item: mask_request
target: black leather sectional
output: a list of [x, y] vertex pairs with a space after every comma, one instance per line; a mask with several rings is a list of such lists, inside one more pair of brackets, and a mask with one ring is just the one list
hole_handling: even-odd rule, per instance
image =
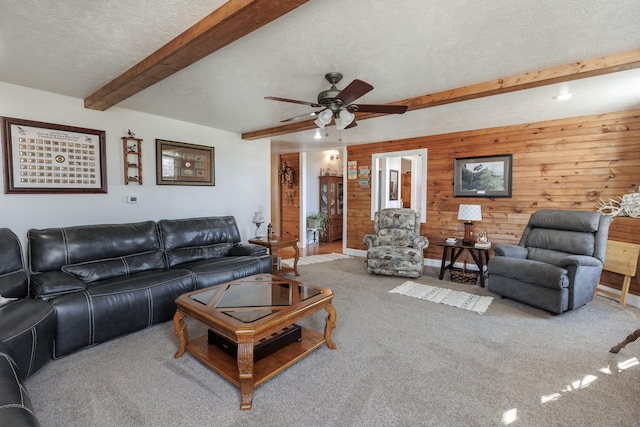
[[40, 425], [34, 414], [22, 381], [43, 366], [52, 358], [59, 358], [76, 351], [171, 319], [175, 311], [174, 300], [183, 293], [251, 275], [271, 272], [272, 260], [265, 247], [242, 243], [235, 219], [230, 216], [165, 220], [120, 224], [95, 225], [29, 230], [27, 237], [29, 274], [25, 270], [20, 242], [9, 229], [0, 229], [0, 295], [18, 299], [0, 306], [0, 425]]

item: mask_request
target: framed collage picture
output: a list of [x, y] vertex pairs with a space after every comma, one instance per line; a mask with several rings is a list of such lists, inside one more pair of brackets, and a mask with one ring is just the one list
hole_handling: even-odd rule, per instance
[[161, 185], [215, 186], [214, 147], [204, 146], [192, 144], [156, 139], [156, 184]]
[[5, 193], [107, 193], [105, 142], [105, 131], [5, 117], [1, 117], [5, 169]]

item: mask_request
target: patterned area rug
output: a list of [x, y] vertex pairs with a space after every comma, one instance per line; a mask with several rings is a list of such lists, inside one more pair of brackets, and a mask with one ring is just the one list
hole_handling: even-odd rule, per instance
[[[335, 253], [330, 254], [312, 255], [313, 256], [300, 257], [298, 261], [298, 267], [306, 265], [338, 260], [343, 259], [348, 259], [353, 257], [347, 255]], [[281, 260], [283, 265], [293, 268], [294, 259], [292, 258]]]
[[485, 312], [493, 300], [493, 297], [475, 295], [464, 292], [457, 291], [408, 281], [388, 292], [395, 293], [455, 307], [461, 308], [481, 314]]

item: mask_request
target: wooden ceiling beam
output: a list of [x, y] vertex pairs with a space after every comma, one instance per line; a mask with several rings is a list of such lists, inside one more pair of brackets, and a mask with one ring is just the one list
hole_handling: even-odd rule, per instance
[[[640, 68], [640, 49], [574, 63], [490, 81], [477, 84], [425, 95], [393, 102], [390, 104], [407, 105], [409, 111], [416, 110], [517, 91], [607, 74], [632, 69]], [[249, 140], [265, 138], [312, 129], [316, 127], [312, 119], [300, 122], [246, 133], [241, 138]], [[358, 122], [368, 119], [382, 116], [385, 114], [375, 113], [357, 113], [356, 118]]]
[[103, 111], [198, 61], [214, 52], [295, 9], [310, 0], [230, 0], [222, 6], [124, 73], [83, 100], [86, 108]]

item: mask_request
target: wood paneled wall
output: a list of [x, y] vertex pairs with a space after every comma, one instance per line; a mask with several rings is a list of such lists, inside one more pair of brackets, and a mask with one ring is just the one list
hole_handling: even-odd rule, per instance
[[276, 233], [286, 238], [298, 238], [300, 234], [299, 226], [300, 222], [300, 157], [299, 153], [293, 153], [291, 154], [284, 154], [280, 156], [280, 169], [284, 163], [293, 170], [293, 184], [290, 188], [285, 184], [280, 183], [280, 223]]
[[[348, 161], [356, 160], [359, 165], [371, 165], [372, 154], [428, 148], [427, 195], [427, 221], [420, 230], [430, 241], [425, 257], [440, 260], [443, 248], [436, 246], [448, 236], [463, 236], [463, 223], [457, 220], [458, 207], [461, 203], [482, 205], [483, 222], [476, 222], [476, 230], [486, 231], [492, 243], [517, 243], [532, 212], [542, 208], [596, 211], [598, 199], [616, 199], [627, 193], [635, 191], [640, 183], [640, 109], [622, 112], [463, 132], [362, 145], [348, 147]], [[513, 154], [512, 198], [453, 197], [454, 158]], [[373, 231], [373, 223], [370, 218], [371, 189], [359, 187], [357, 180], [347, 180], [347, 248], [366, 249], [361, 240], [363, 235]], [[610, 239], [640, 243], [640, 218], [616, 218], [611, 228]], [[622, 280], [610, 274], [606, 283], [614, 287]], [[632, 281], [632, 293], [640, 295], [640, 288], [637, 278]]]

